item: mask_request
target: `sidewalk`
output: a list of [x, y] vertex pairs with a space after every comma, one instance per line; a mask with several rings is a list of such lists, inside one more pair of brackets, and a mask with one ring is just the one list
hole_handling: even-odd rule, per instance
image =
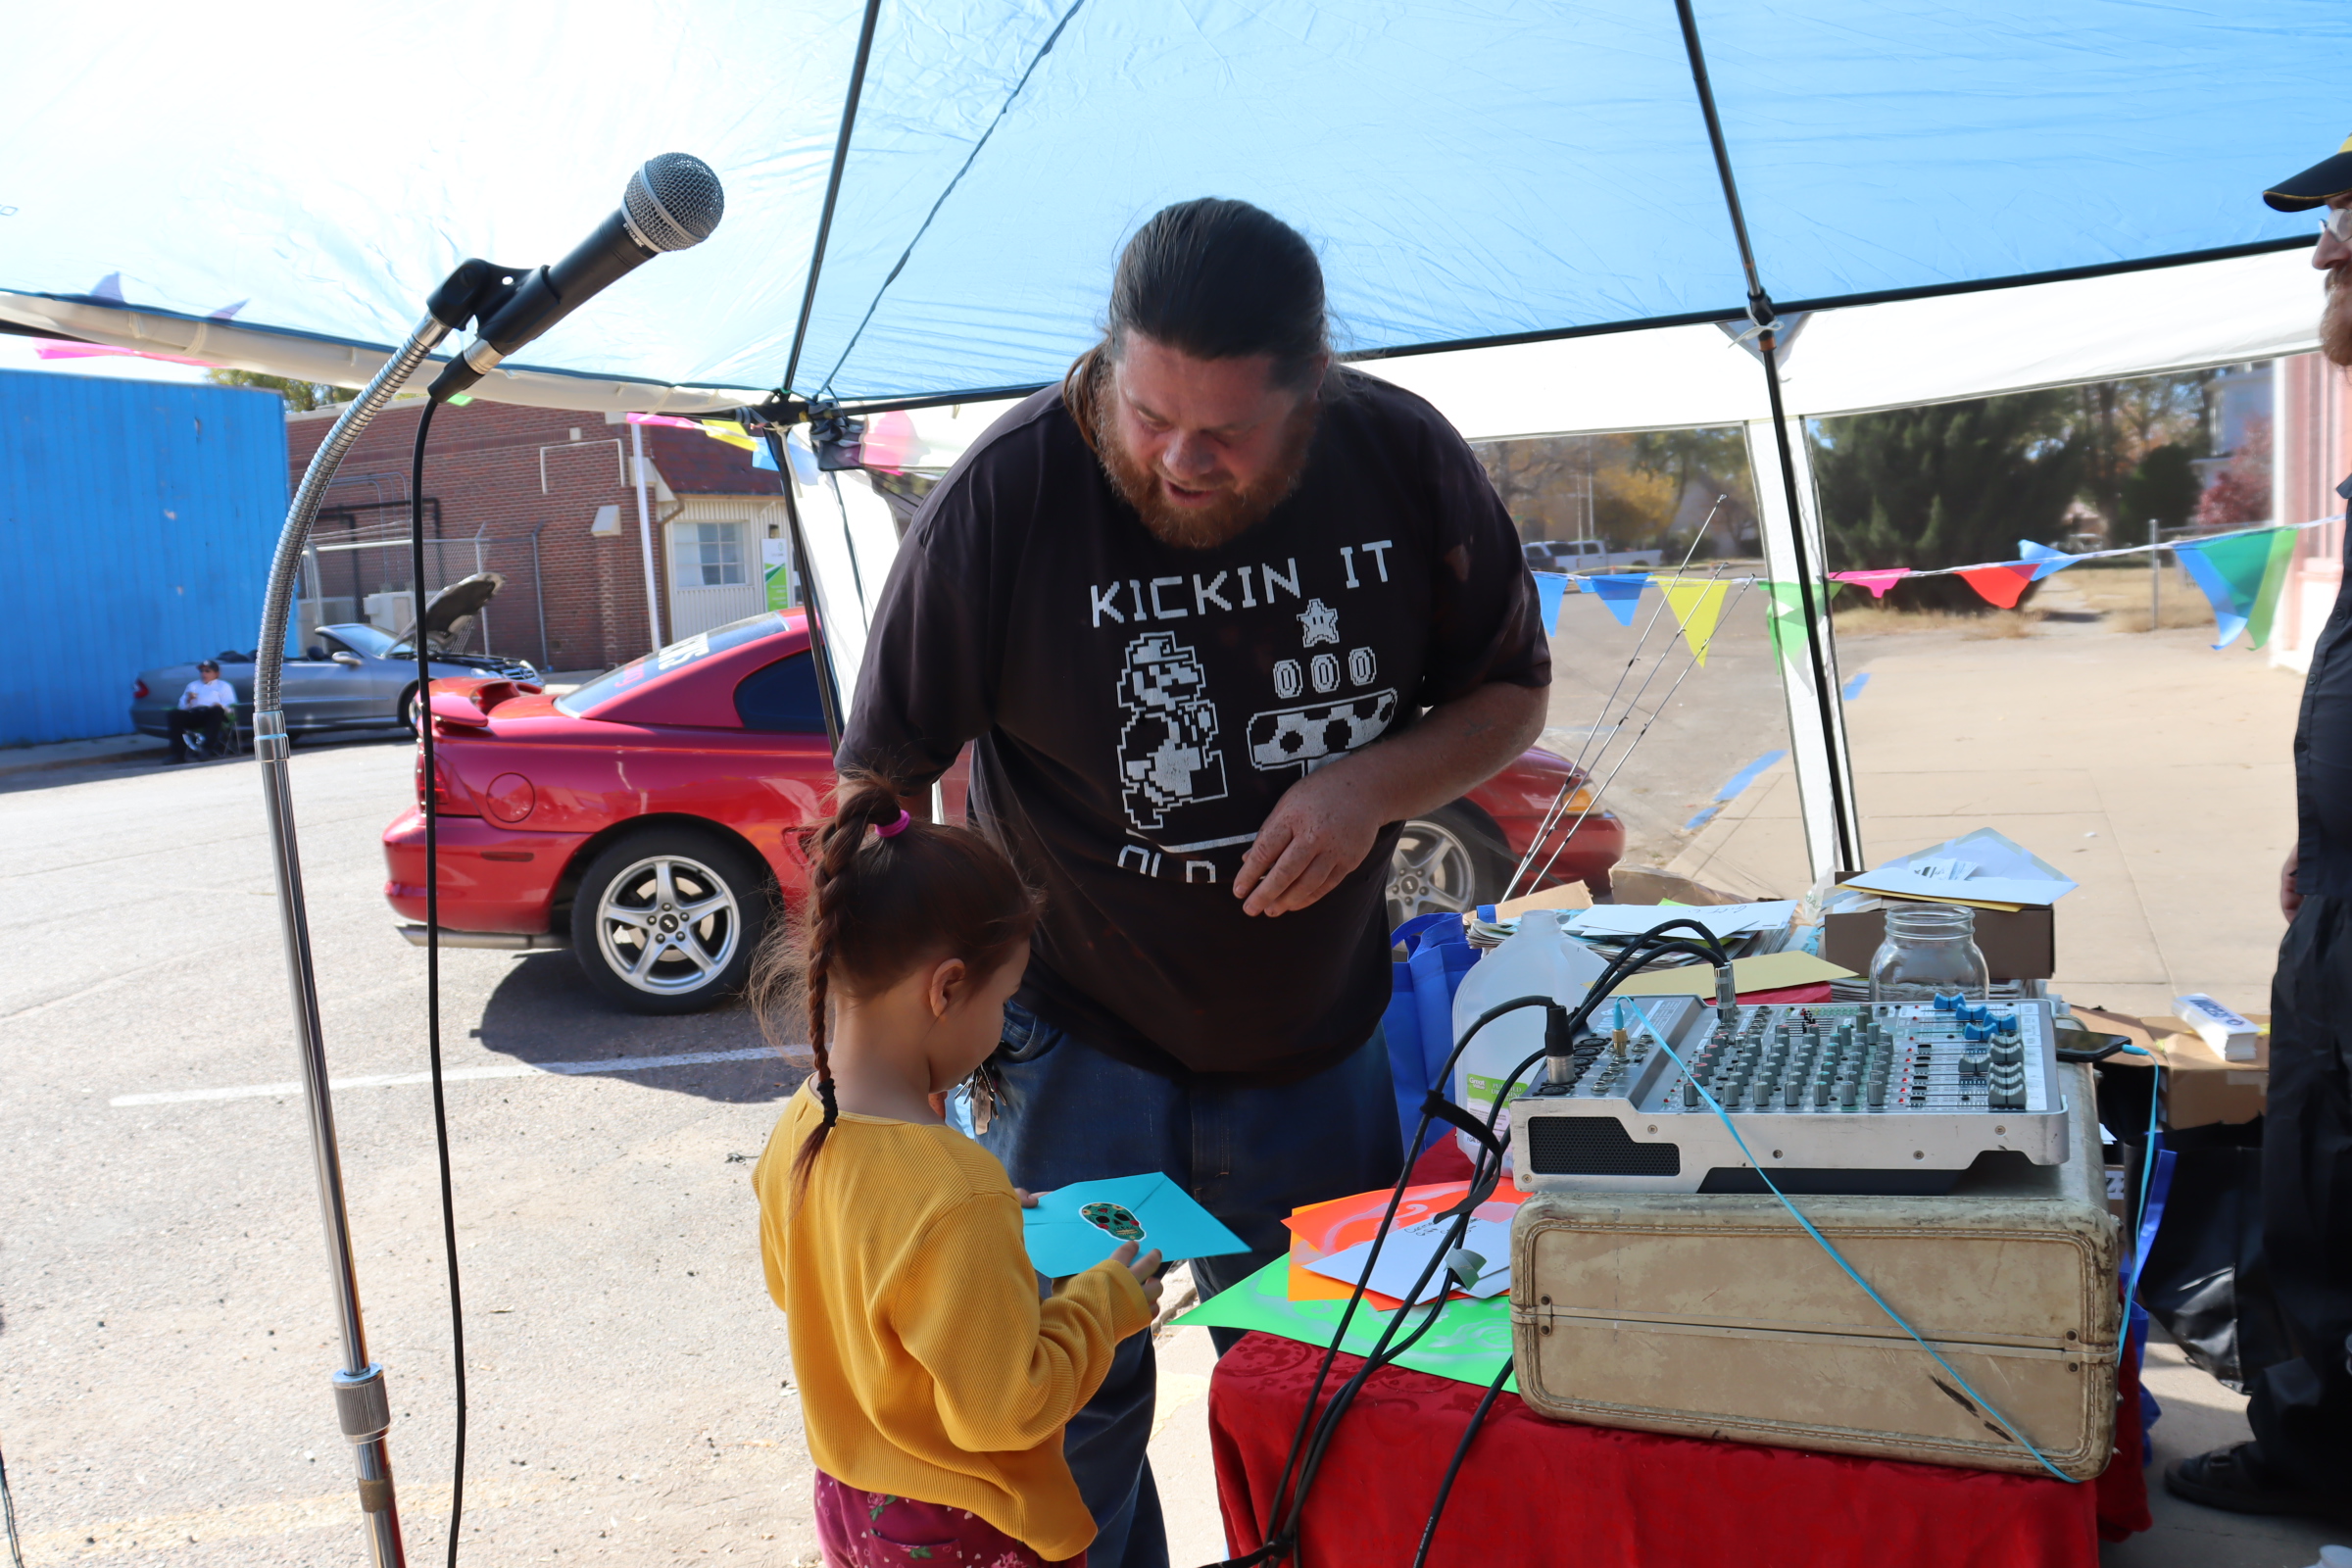
[[[2212, 652], [2209, 632], [2166, 630], [2151, 634], [2043, 635], [2001, 641], [1924, 633], [1840, 639], [1841, 674], [1871, 678], [1846, 709], [1867, 864], [1985, 825], [2002, 831], [2082, 884], [2056, 907], [2057, 989], [2076, 1002], [2136, 1013], [2169, 1013], [2176, 995], [2203, 990], [2243, 1010], [2264, 1010], [2282, 922], [2277, 905], [2278, 869], [2295, 835], [2291, 743], [2302, 681], [2241, 649]], [[1709, 883], [1741, 888], [1758, 880], [1745, 869], [1803, 860], [1794, 777], [1785, 760], [1764, 772], [1692, 841], [1670, 868]]]
[[0, 777], [74, 767], [139, 762], [165, 763], [168, 754], [167, 743], [153, 736], [130, 734], [0, 750]]

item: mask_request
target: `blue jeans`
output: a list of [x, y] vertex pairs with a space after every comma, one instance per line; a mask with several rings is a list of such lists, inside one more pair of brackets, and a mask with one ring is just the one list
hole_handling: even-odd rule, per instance
[[[1004, 1162], [1015, 1186], [1046, 1192], [1077, 1181], [1160, 1171], [1173, 1178], [1250, 1246], [1250, 1253], [1193, 1260], [1193, 1276], [1203, 1298], [1247, 1277], [1289, 1249], [1282, 1221], [1297, 1207], [1394, 1184], [1402, 1158], [1386, 1043], [1380, 1031], [1344, 1061], [1304, 1081], [1277, 1088], [1179, 1084], [1105, 1054], [1010, 1004], [999, 1064], [1004, 1092], [991, 1127], [977, 1140]], [[1150, 1334], [1123, 1341], [1104, 1383], [1064, 1431], [1064, 1455], [1101, 1533], [1089, 1550], [1090, 1568], [1166, 1568], [1168, 1560], [1161, 1511], [1146, 1454], [1152, 1427], [1156, 1374]], [[1221, 1352], [1237, 1335], [1213, 1330]]]

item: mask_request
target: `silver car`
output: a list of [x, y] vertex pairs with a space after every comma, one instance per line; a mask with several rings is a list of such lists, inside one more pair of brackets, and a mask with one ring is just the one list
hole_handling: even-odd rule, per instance
[[[288, 731], [298, 735], [339, 730], [413, 731], [416, 672], [414, 644], [365, 622], [318, 626], [300, 656], [283, 663], [282, 697]], [[142, 734], [169, 737], [169, 718], [188, 684], [198, 678], [194, 662], [143, 671], [137, 678], [130, 714], [133, 728]], [[426, 608], [426, 632], [435, 644], [463, 643], [479, 607], [496, 590], [496, 582], [470, 578], [438, 593]], [[433, 650], [428, 667], [433, 678], [494, 676], [520, 681], [537, 681], [539, 672], [528, 662], [500, 656], [450, 652], [444, 647]], [[250, 737], [253, 714], [254, 655], [231, 652], [217, 655], [221, 676], [237, 692], [239, 730]]]

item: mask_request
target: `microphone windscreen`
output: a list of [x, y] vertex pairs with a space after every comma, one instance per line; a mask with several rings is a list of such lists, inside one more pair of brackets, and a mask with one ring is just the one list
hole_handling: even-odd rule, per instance
[[700, 159], [681, 153], [666, 153], [650, 160], [631, 176], [623, 196], [622, 209], [635, 237], [656, 253], [683, 250], [701, 242], [714, 230], [723, 214], [723, 192], [715, 172]]

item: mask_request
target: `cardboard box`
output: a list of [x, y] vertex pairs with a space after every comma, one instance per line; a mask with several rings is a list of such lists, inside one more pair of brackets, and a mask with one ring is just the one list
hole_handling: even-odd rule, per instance
[[[1976, 909], [1975, 938], [1992, 980], [2047, 979], [2055, 974], [2053, 909], [2049, 906], [2028, 906], [2013, 912]], [[1821, 957], [1868, 976], [1873, 957], [1885, 937], [1885, 908], [1849, 913], [1832, 911], [1825, 915]]]
[[[2177, 1017], [2133, 1017], [2078, 1006], [2071, 1008], [2076, 1019], [2092, 1032], [2119, 1034], [2155, 1053], [2167, 1070], [2163, 1099], [2164, 1124], [2174, 1129], [2219, 1124], [2240, 1124], [2264, 1113], [2268, 1084], [2268, 1018], [2258, 1015], [2251, 1020], [2264, 1030], [2258, 1041], [2258, 1061], [2251, 1063], [2228, 1062], [2184, 1022]], [[2128, 1053], [2109, 1058], [2105, 1065], [2129, 1068], [2151, 1066], [2150, 1058]]]

